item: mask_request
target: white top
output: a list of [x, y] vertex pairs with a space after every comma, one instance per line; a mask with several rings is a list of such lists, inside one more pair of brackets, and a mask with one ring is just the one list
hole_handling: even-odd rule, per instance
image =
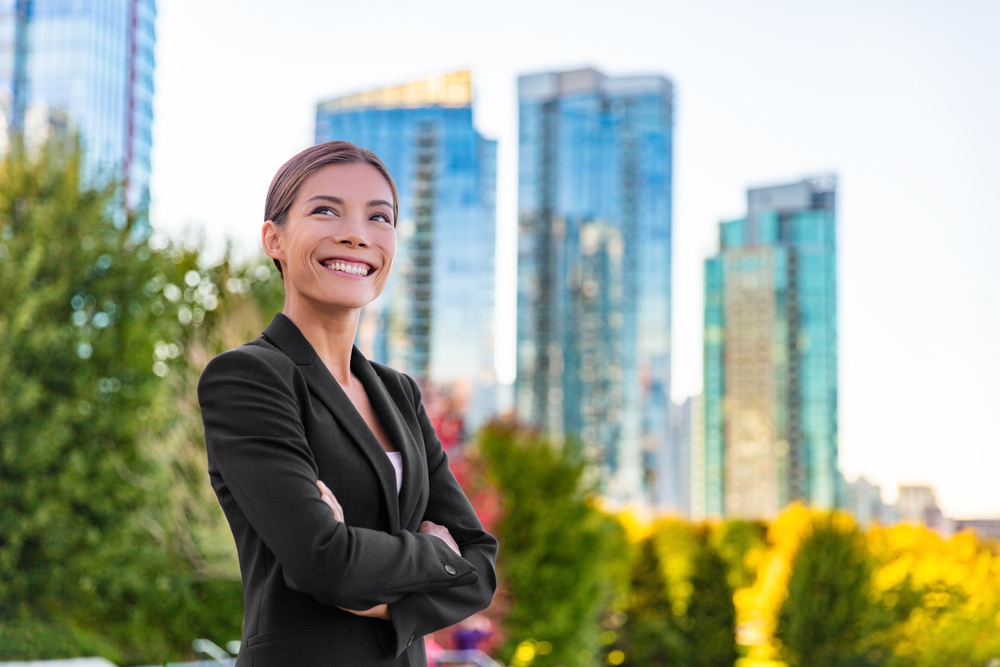
[[398, 495], [401, 489], [402, 481], [402, 454], [399, 452], [386, 452], [395, 470], [397, 494]]

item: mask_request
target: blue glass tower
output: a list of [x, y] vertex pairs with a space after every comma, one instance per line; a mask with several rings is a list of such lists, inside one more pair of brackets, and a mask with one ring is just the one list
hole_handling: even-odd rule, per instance
[[4, 145], [11, 132], [21, 134], [30, 142], [37, 142], [53, 131], [72, 130], [78, 133], [85, 150], [85, 161], [91, 176], [125, 178], [127, 203], [132, 210], [146, 206], [149, 194], [156, 0], [0, 0], [0, 121]]
[[771, 518], [789, 503], [798, 499], [816, 507], [832, 509], [838, 502], [838, 412], [835, 210], [835, 177], [827, 176], [786, 185], [749, 190], [747, 217], [720, 224], [720, 252], [705, 261], [704, 404], [705, 432], [704, 455], [706, 515], [756, 518]]
[[520, 418], [558, 437], [576, 437], [603, 466], [609, 495], [622, 500], [657, 501], [659, 461], [670, 455], [669, 416], [671, 283], [672, 83], [660, 76], [609, 78], [592, 69], [520, 77], [519, 236], [516, 409]]
[[316, 141], [346, 140], [373, 151], [384, 161], [396, 181], [400, 202], [396, 267], [384, 294], [363, 312], [358, 338], [359, 348], [378, 362], [387, 363], [434, 387], [448, 390], [465, 407], [465, 420], [474, 427], [496, 411], [496, 385], [493, 354], [496, 142], [484, 139], [473, 127], [471, 73], [460, 72], [324, 101], [317, 108]]

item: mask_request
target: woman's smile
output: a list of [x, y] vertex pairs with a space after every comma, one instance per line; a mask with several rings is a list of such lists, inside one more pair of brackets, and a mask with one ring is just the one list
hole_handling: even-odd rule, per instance
[[369, 263], [352, 258], [335, 257], [322, 260], [321, 265], [332, 272], [355, 278], [367, 278], [372, 274], [373, 268]]

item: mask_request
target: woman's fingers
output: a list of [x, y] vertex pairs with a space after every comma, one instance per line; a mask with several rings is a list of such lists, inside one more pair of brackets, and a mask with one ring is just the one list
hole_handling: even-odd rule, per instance
[[343, 509], [330, 489], [321, 481], [317, 481], [316, 483], [321, 493], [322, 500], [330, 507], [334, 514], [335, 519], [341, 522], [344, 522], [344, 516]]
[[455, 553], [461, 556], [460, 550], [457, 544], [446, 527], [429, 521], [423, 521], [419, 526], [417, 532], [433, 535], [444, 541]]
[[384, 620], [391, 620], [391, 616], [387, 604], [381, 604], [366, 610], [353, 610], [342, 607], [337, 607], [350, 613], [360, 616], [376, 618]]

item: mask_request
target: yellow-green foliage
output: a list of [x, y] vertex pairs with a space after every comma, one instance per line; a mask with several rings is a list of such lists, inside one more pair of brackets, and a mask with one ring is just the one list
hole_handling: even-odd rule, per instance
[[778, 657], [778, 648], [774, 640], [779, 610], [787, 594], [787, 585], [793, 559], [802, 541], [811, 528], [812, 522], [820, 515], [797, 504], [788, 509], [771, 524], [768, 530], [767, 541], [770, 548], [758, 557], [757, 576], [752, 586], [735, 591], [734, 600], [737, 611], [738, 634], [737, 639], [740, 644], [750, 648], [749, 657], [754, 659], [769, 660]]
[[[869, 608], [865, 611], [867, 664], [914, 667], [948, 666], [981, 666], [1000, 655], [1000, 555], [995, 544], [983, 543], [968, 531], [946, 539], [921, 526], [905, 524], [889, 527], [874, 527], [865, 532], [865, 546], [872, 573], [868, 594]], [[739, 667], [748, 667], [788, 658], [776, 637], [779, 615], [788, 595], [788, 585], [801, 546], [819, 525], [831, 524], [847, 535], [856, 529], [851, 518], [842, 513], [827, 514], [792, 505], [769, 525], [766, 550], [757, 556], [757, 575], [752, 584], [736, 591], [734, 598], [738, 614], [738, 640], [748, 655]]]
[[989, 660], [1000, 656], [1000, 558], [996, 546], [982, 543], [971, 533], [965, 532], [946, 539], [925, 528], [911, 525], [901, 525], [888, 528], [874, 528], [868, 532], [869, 547], [878, 564], [873, 580], [876, 598], [894, 622], [886, 633], [887, 641], [891, 644], [897, 664], [926, 666], [939, 665], [983, 665]]
[[[679, 667], [730, 667], [736, 659], [735, 630], [735, 612], [731, 580], [743, 574], [730, 561], [743, 561], [742, 545], [748, 547], [754, 542], [751, 529], [738, 536], [749, 524], [743, 522], [728, 536], [717, 526], [695, 524], [674, 518], [663, 518], [648, 522], [641, 521], [635, 512], [621, 512], [619, 516], [633, 544], [631, 588], [621, 622], [605, 632], [610, 650], [606, 656], [606, 664], [632, 666], [663, 664]], [[729, 558], [721, 553], [724, 544]]]

